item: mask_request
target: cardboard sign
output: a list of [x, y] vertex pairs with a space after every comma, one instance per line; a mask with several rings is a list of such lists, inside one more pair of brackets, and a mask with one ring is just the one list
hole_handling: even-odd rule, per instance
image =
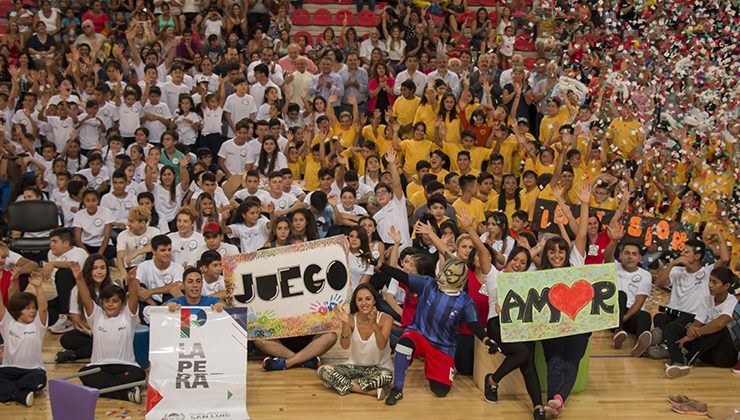
[[322, 333], [338, 329], [341, 324], [332, 312], [334, 307], [347, 301], [350, 293], [350, 278], [347, 260], [348, 242], [343, 235], [300, 244], [264, 250], [252, 253], [224, 257], [222, 261], [226, 288], [233, 305], [248, 307], [247, 321], [249, 338], [281, 338]]
[[[533, 215], [532, 228], [540, 232], [545, 232], [549, 233], [560, 234], [560, 231], [556, 223], [554, 216], [560, 206], [556, 201], [537, 199], [535, 203], [535, 209]], [[615, 213], [613, 210], [598, 208], [589, 208], [600, 217], [602, 225], [606, 225], [610, 223]], [[570, 205], [571, 212], [579, 223], [580, 205]], [[562, 223], [571, 235], [574, 234], [570, 228], [568, 219], [563, 214]]]
[[511, 273], [503, 272], [498, 274], [497, 282], [500, 311], [499, 316], [503, 342], [533, 341], [607, 329], [617, 327], [619, 314], [618, 299], [618, 285], [615, 264], [602, 264], [529, 272]]
[[151, 368], [147, 393], [146, 420], [177, 419], [248, 419], [246, 404], [247, 355], [246, 308], [227, 308], [220, 312], [216, 312], [207, 307], [182, 307], [178, 312], [171, 312], [165, 307], [153, 307], [151, 313], [150, 356]]
[[693, 234], [693, 226], [688, 224], [683, 224], [677, 221], [671, 221], [664, 219], [645, 217], [634, 214], [625, 214], [623, 220], [625, 228], [625, 235], [624, 240], [632, 240], [644, 244], [645, 248], [655, 244], [658, 251], [675, 251], [679, 252], [683, 250], [687, 240], [692, 238]]

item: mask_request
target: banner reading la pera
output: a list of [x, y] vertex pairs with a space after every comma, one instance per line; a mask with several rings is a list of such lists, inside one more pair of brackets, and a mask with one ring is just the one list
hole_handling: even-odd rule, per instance
[[207, 307], [184, 307], [173, 313], [165, 307], [154, 307], [151, 312], [151, 327], [149, 355], [151, 364], [147, 395], [146, 420], [177, 419], [248, 419], [246, 403], [247, 353], [246, 308], [227, 308], [220, 312], [216, 312]]
[[346, 253], [349, 245], [344, 235], [294, 245], [268, 249], [252, 253], [224, 257], [222, 261], [226, 288], [234, 306], [248, 306], [247, 326], [249, 338], [280, 338], [322, 333], [338, 329], [341, 325], [332, 312], [335, 306], [345, 303], [349, 296], [349, 274]]
[[533, 341], [607, 329], [618, 326], [619, 307], [616, 271], [614, 263], [519, 273], [499, 273], [497, 280], [502, 341], [507, 342]]

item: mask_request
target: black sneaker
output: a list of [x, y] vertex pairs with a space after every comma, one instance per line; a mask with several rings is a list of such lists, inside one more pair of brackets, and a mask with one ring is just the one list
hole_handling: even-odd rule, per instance
[[493, 375], [494, 374], [490, 373], [485, 375], [484, 382], [484, 397], [485, 401], [494, 404], [498, 402], [498, 397], [497, 392], [498, 386], [491, 385]]
[[34, 400], [34, 393], [31, 391], [28, 391], [24, 392], [18, 392], [15, 397], [16, 402], [17, 402], [28, 407], [32, 407]]
[[141, 399], [141, 391], [140, 387], [137, 386], [132, 388], [128, 391], [128, 400], [133, 403], [140, 404], [142, 400]]
[[546, 413], [544, 409], [544, 408], [539, 407], [541, 408], [536, 408], [533, 412], [533, 419], [536, 420], [546, 420]]
[[385, 404], [391, 406], [395, 405], [397, 402], [403, 399], [403, 392], [404, 391], [393, 388], [385, 400]]
[[65, 362], [77, 360], [77, 356], [75, 352], [72, 350], [65, 350], [57, 353], [55, 359], [56, 363], [63, 363]]

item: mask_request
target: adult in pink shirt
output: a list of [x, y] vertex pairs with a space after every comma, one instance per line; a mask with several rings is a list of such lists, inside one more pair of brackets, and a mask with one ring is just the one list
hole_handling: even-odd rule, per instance
[[300, 47], [295, 43], [291, 43], [287, 48], [288, 54], [279, 60], [278, 63], [286, 74], [293, 73], [296, 69], [294, 63], [298, 60], [304, 60], [307, 64], [306, 71], [314, 75], [318, 70], [315, 64], [308, 58], [304, 56], [299, 55], [300, 51]]

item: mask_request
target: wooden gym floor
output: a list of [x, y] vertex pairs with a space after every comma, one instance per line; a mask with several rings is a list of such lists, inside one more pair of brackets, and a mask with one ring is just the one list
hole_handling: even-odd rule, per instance
[[[324, 387], [313, 370], [298, 368], [282, 372], [264, 372], [256, 360], [248, 363], [247, 405], [252, 419], [310, 419], [325, 420], [334, 416], [365, 419], [479, 419], [492, 416], [503, 419], [531, 419], [532, 407], [524, 388], [515, 396], [503, 396], [498, 404], [492, 405], [485, 402], [472, 377], [456, 376], [452, 392], [444, 399], [436, 398], [429, 390], [423, 374], [423, 363], [417, 361], [411, 367], [407, 377], [404, 398], [394, 407], [388, 407], [373, 398], [354, 394], [343, 397]], [[731, 370], [700, 365], [689, 376], [674, 380], [665, 379], [663, 361], [629, 357], [629, 351], [635, 342], [630, 336], [620, 351], [611, 348], [611, 333], [597, 332], [592, 335], [589, 379], [586, 391], [569, 397], [561, 419], [676, 419], [682, 416], [671, 411], [667, 398], [668, 394], [684, 394], [705, 402], [722, 412], [732, 407], [740, 407], [740, 374], [733, 374]], [[52, 419], [47, 391], [37, 395], [34, 405], [29, 408], [14, 403], [0, 406], [0, 420], [39, 420]], [[101, 398], [97, 404], [96, 420], [113, 419], [144, 419], [144, 405]], [[43, 355], [49, 379], [77, 372], [85, 363], [54, 363], [55, 353], [61, 349], [58, 336], [47, 332]], [[323, 363], [339, 363], [346, 360], [348, 353], [337, 345], [322, 358]], [[668, 300], [667, 292], [655, 289], [646, 303], [646, 310], [654, 311], [659, 304]]]
[[[248, 412], [253, 419], [323, 419], [335, 415], [367, 419], [402, 419], [423, 418], [472, 419], [493, 416], [504, 419], [530, 419], [531, 405], [523, 389], [517, 397], [505, 397], [498, 405], [490, 405], [483, 401], [481, 391], [477, 389], [471, 377], [457, 376], [452, 392], [446, 399], [438, 399], [428, 390], [423, 375], [422, 363], [414, 363], [408, 375], [405, 398], [394, 407], [387, 407], [381, 402], [365, 396], [353, 395], [342, 397], [323, 387], [313, 370], [300, 368], [282, 372], [264, 372], [257, 362], [250, 361], [248, 369]], [[594, 333], [588, 387], [585, 392], [571, 396], [562, 417], [566, 419], [593, 419], [597, 416], [603, 419], [669, 419], [680, 417], [671, 411], [666, 395], [673, 393], [687, 394], [712, 406], [740, 406], [740, 376], [726, 369], [703, 366], [694, 369], [689, 376], [675, 380], [665, 379], [663, 372], [663, 362], [646, 359], [634, 359], [626, 355], [633, 342], [629, 339], [621, 351], [610, 348], [611, 338], [606, 332]], [[37, 396], [34, 406], [27, 408], [14, 403], [0, 406], [0, 418], [17, 420], [24, 419], [52, 419], [46, 391]], [[145, 406], [102, 398], [98, 402], [96, 419], [143, 419]], [[58, 336], [47, 334], [44, 356], [50, 378], [76, 372], [84, 363], [53, 363], [55, 352], [59, 349]], [[324, 357], [324, 363], [337, 363], [346, 359], [347, 353], [337, 346]]]

